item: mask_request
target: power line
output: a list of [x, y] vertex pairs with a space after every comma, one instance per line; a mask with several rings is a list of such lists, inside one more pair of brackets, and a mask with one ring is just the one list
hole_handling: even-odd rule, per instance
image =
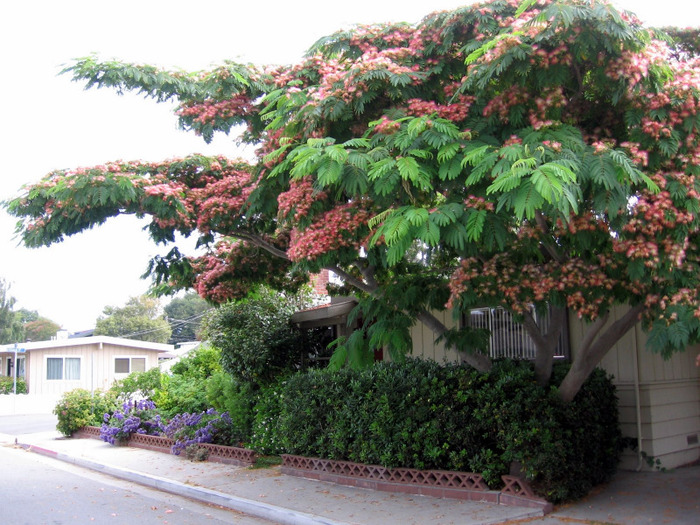
[[[210, 308], [205, 311], [182, 320], [172, 320], [176, 323], [171, 323], [167, 318], [165, 319], [168, 323], [168, 328], [172, 329], [176, 327], [181, 326], [185, 324], [197, 324], [194, 320], [201, 318], [209, 312], [215, 308]], [[128, 338], [132, 338], [135, 336], [144, 335], [165, 330], [167, 328], [164, 326], [139, 331], [126, 334], [121, 334], [116, 337]]]

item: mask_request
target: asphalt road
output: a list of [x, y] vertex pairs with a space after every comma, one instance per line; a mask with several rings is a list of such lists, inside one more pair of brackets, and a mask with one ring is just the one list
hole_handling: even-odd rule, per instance
[[145, 524], [189, 525], [210, 524], [270, 525], [267, 521], [247, 516], [243, 514], [153, 490], [40, 456], [12, 446], [0, 446], [0, 463], [3, 473], [0, 477], [0, 523], [8, 525], [64, 525], [99, 524], [122, 525]]
[[53, 431], [56, 430], [57, 418], [54, 414], [33, 414], [31, 415], [10, 415], [0, 416], [0, 434], [6, 434], [14, 436], [33, 433]]

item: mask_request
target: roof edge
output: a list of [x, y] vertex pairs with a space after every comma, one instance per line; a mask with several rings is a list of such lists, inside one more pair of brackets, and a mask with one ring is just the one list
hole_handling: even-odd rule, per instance
[[[76, 346], [81, 346], [93, 344], [108, 344], [161, 352], [170, 351], [174, 349], [174, 345], [131, 339], [121, 338], [102, 335], [78, 338], [62, 339], [21, 343], [17, 343], [17, 348], [23, 348], [27, 351], [58, 348]], [[14, 344], [0, 346], [0, 351], [9, 352], [14, 352]]]

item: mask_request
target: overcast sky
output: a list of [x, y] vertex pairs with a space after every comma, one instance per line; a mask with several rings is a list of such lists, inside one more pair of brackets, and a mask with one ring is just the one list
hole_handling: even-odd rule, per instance
[[[2, 125], [0, 129], [0, 201], [17, 195], [22, 185], [35, 182], [53, 169], [86, 166], [112, 160], [157, 160], [194, 153], [238, 155], [233, 140], [221, 136], [208, 146], [199, 137], [179, 131], [171, 106], [129, 95], [119, 96], [108, 90], [85, 91], [66, 76], [56, 76], [65, 63], [94, 52], [104, 57], [190, 70], [206, 69], [227, 59], [263, 64], [295, 62], [317, 38], [354, 24], [393, 21], [416, 22], [431, 11], [462, 6], [469, 0], [356, 0], [350, 3], [335, 3], [324, 0], [271, 1], [207, 0], [122, 0], [115, 2], [68, 0], [23, 1], [2, 2], [0, 9], [0, 96]], [[146, 292], [149, 282], [140, 279], [150, 257], [168, 250], [151, 244], [135, 219], [122, 217], [51, 247], [29, 250], [20, 246], [14, 236], [14, 220], [0, 210], [0, 276], [9, 282], [18, 307], [35, 310], [73, 332], [91, 328], [106, 305], [121, 306], [131, 297]], [[622, 0], [614, 3], [632, 11], [654, 25], [700, 26], [700, 9], [687, 0], [646, 1]]]

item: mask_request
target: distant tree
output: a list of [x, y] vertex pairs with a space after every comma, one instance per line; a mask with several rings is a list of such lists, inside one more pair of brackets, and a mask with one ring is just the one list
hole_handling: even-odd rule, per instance
[[43, 341], [50, 340], [57, 332], [61, 328], [60, 325], [53, 321], [44, 317], [38, 317], [37, 319], [24, 323], [25, 339], [27, 341]]
[[36, 310], [29, 310], [25, 308], [22, 308], [17, 311], [17, 315], [20, 321], [21, 322], [26, 325], [27, 323], [38, 320], [40, 316]]
[[169, 342], [172, 344], [188, 341], [194, 341], [199, 339], [199, 331], [203, 315], [211, 306], [195, 292], [191, 292], [180, 298], [175, 298], [168, 304], [164, 308], [165, 313], [172, 330], [172, 335]]
[[9, 292], [10, 287], [4, 279], [0, 279], [0, 344], [4, 344], [22, 341], [24, 337], [24, 328], [17, 312], [12, 309], [16, 301]]
[[160, 304], [158, 299], [145, 296], [131, 297], [124, 307], [106, 306], [103, 312], [104, 316], [98, 318], [96, 324], [95, 335], [104, 335], [127, 338], [160, 343], [166, 343], [170, 338], [172, 331], [170, 326], [161, 313]]

